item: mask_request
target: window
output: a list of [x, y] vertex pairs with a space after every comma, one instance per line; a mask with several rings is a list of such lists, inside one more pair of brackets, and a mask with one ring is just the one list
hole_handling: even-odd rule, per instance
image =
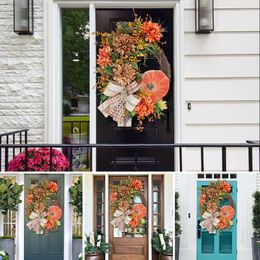
[[[63, 96], [62, 100], [63, 104], [63, 129], [62, 138], [63, 143], [80, 144], [89, 143], [89, 13], [88, 9], [62, 9], [62, 48], [63, 88]], [[85, 148], [78, 148], [72, 150], [72, 169], [75, 171], [87, 170], [89, 167], [89, 151]], [[68, 151], [63, 151], [64, 153], [68, 153]]]
[[94, 191], [94, 230], [95, 230], [99, 233], [104, 234], [105, 230], [105, 179], [102, 175], [101, 177], [95, 177], [94, 186], [95, 184]]
[[[72, 206], [72, 233], [73, 237], [82, 237], [82, 216], [78, 216], [78, 215], [74, 210], [74, 206]], [[72, 183], [73, 183], [77, 182], [80, 177], [78, 176], [73, 176]]]
[[157, 176], [157, 175], [152, 177], [152, 193], [153, 191], [152, 200], [152, 217], [153, 231], [155, 231], [158, 229], [162, 230], [163, 228], [163, 183], [163, 176]]

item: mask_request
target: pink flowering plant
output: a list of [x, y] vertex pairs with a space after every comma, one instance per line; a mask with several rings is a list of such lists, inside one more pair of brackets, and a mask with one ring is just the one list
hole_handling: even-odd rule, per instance
[[[44, 148], [30, 148], [28, 149], [27, 162], [27, 171], [37, 171], [41, 172], [50, 171], [50, 148], [42, 147]], [[64, 154], [59, 151], [55, 149], [52, 149], [52, 171], [64, 171], [68, 169], [69, 167], [69, 163], [68, 159], [64, 156]], [[9, 162], [8, 167], [8, 171], [25, 171], [26, 167], [26, 158], [25, 151], [23, 151], [23, 152], [17, 155]]]

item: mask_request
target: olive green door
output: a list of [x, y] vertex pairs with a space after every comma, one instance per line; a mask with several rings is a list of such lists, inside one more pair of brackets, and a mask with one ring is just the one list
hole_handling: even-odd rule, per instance
[[[64, 236], [63, 235], [64, 231], [63, 222], [63, 216], [61, 219], [61, 225], [57, 229], [53, 231], [48, 233], [44, 232], [43, 234], [37, 234], [29, 229], [27, 225], [28, 221], [30, 221], [26, 215], [26, 202], [25, 205], [25, 218], [24, 229], [25, 239], [24, 244], [24, 259], [27, 260], [64, 260], [63, 253], [64, 250], [63, 245]], [[42, 181], [47, 180], [53, 181], [57, 183], [59, 187], [58, 196], [58, 203], [63, 213], [64, 183], [64, 175], [44, 175], [36, 174], [34, 175], [25, 175], [25, 203], [26, 201], [27, 193], [30, 186]]]

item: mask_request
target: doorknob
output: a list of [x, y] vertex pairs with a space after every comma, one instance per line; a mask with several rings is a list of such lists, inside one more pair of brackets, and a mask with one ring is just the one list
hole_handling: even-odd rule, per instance
[[200, 239], [201, 237], [201, 231], [200, 220], [198, 220], [197, 229], [197, 238]]

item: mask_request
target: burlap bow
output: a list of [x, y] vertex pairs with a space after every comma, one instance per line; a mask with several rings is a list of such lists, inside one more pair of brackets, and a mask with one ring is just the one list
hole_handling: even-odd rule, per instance
[[47, 221], [45, 217], [47, 216], [46, 212], [39, 213], [33, 212], [32, 212], [29, 217], [31, 220], [31, 221], [27, 223], [28, 228], [36, 232], [36, 234], [43, 234], [43, 228]]
[[130, 210], [124, 211], [116, 210], [113, 215], [114, 218], [111, 222], [111, 224], [115, 227], [113, 228], [118, 228], [121, 232], [125, 232], [125, 225], [126, 225], [131, 221], [131, 217], [128, 216], [132, 213], [131, 212]]
[[221, 221], [218, 218], [220, 214], [218, 211], [213, 213], [207, 211], [206, 210], [202, 216], [203, 220], [203, 221], [200, 222], [200, 226], [205, 229], [211, 234], [215, 234], [216, 232], [216, 228], [218, 224]]
[[141, 100], [138, 96], [134, 95], [140, 88], [136, 81], [134, 81], [129, 85], [125, 87], [118, 84], [110, 81], [104, 91], [103, 94], [109, 97], [106, 101], [101, 104], [98, 108], [105, 117], [112, 116], [113, 120], [117, 122], [118, 126], [131, 126], [131, 117], [127, 115], [126, 111], [132, 112], [137, 105]]

